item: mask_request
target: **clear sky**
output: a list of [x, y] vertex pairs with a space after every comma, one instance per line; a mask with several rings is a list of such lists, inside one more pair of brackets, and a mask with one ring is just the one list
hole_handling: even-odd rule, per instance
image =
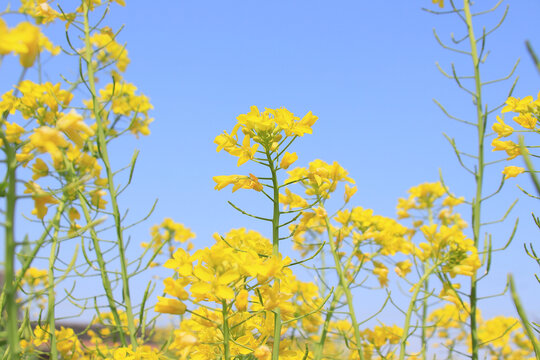
[[[475, 122], [475, 110], [470, 99], [436, 69], [436, 61], [448, 72], [452, 62], [460, 74], [472, 74], [469, 58], [441, 49], [433, 35], [433, 27], [445, 42], [453, 32], [459, 39], [464, 33], [463, 24], [452, 15], [438, 16], [422, 11], [421, 6], [437, 10], [430, 0], [402, 1], [304, 1], [164, 1], [156, 3], [128, 0], [126, 7], [113, 6], [108, 24], [115, 30], [125, 23], [118, 42], [126, 42], [131, 63], [126, 73], [126, 80], [133, 83], [153, 102], [151, 136], [144, 138], [119, 142], [113, 149], [117, 169], [128, 163], [135, 147], [141, 150], [133, 184], [121, 203], [122, 208], [130, 208], [129, 218], [135, 220], [143, 216], [157, 197], [159, 202], [152, 216], [132, 232], [133, 254], [138, 250], [136, 243], [149, 240], [149, 227], [167, 216], [190, 227], [197, 234], [196, 247], [213, 244], [211, 234], [239, 227], [255, 228], [269, 236], [270, 229], [241, 215], [226, 203], [230, 200], [256, 213], [270, 212], [253, 199], [257, 194], [247, 191], [230, 194], [230, 188], [216, 192], [211, 176], [261, 171], [247, 165], [237, 168], [236, 159], [225, 153], [216, 153], [213, 138], [224, 130], [231, 131], [237, 114], [246, 113], [252, 104], [262, 108], [284, 107], [301, 116], [310, 110], [319, 117], [312, 134], [297, 140], [294, 150], [299, 154], [298, 165], [306, 165], [316, 157], [329, 162], [338, 161], [356, 181], [358, 189], [350, 204], [374, 209], [377, 214], [394, 216], [398, 197], [406, 197], [406, 190], [420, 183], [438, 181], [440, 168], [451, 191], [470, 198], [475, 181], [458, 164], [442, 133], [446, 133], [465, 149], [474, 152], [475, 130], [447, 119], [431, 99], [437, 99], [458, 116]], [[523, 251], [523, 243], [534, 242], [538, 236], [530, 215], [539, 205], [521, 194], [515, 184], [531, 189], [529, 178], [522, 176], [508, 181], [505, 190], [487, 205], [484, 222], [501, 217], [516, 197], [521, 199], [503, 227], [492, 227], [494, 244], [503, 245], [517, 216], [521, 220], [515, 240], [507, 252], [495, 256], [492, 275], [479, 289], [485, 295], [500, 292], [504, 287], [507, 272], [514, 272], [520, 293], [531, 304], [540, 297], [540, 287], [532, 276], [537, 269]], [[527, 38], [540, 51], [537, 24], [540, 2], [531, 0], [506, 1], [495, 14], [476, 17], [477, 33], [497, 23], [506, 5], [510, 7], [505, 24], [486, 42], [490, 53], [484, 68], [483, 78], [487, 80], [506, 76], [518, 58], [522, 60], [515, 73], [520, 78], [515, 89], [515, 96], [536, 95], [540, 89], [540, 79], [523, 44]], [[491, 108], [505, 101], [511, 81], [487, 89], [485, 100]], [[486, 314], [514, 314], [508, 297], [486, 303]], [[496, 166], [487, 174], [486, 193], [498, 185], [502, 166]], [[51, 38], [62, 45], [65, 41], [61, 32], [55, 34], [51, 28]], [[540, 315], [536, 307], [531, 305], [527, 308], [536, 321]], [[501, 154], [492, 155], [488, 141], [487, 151], [490, 159], [501, 158]], [[63, 65], [52, 59], [51, 69]], [[471, 215], [464, 209], [464, 218], [469, 221]], [[50, 69], [51, 80], [60, 81]], [[488, 7], [496, 1], [481, 1]], [[489, 129], [495, 119], [488, 118]]]

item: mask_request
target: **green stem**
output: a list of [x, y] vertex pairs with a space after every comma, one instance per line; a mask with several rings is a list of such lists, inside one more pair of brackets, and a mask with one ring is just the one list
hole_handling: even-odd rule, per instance
[[[266, 154], [268, 163], [271, 173], [273, 192], [273, 205], [272, 228], [272, 234], [273, 256], [279, 256], [279, 223], [280, 219], [279, 196], [279, 185], [277, 177], [277, 169], [272, 159], [270, 150], [266, 148]], [[279, 360], [279, 351], [281, 332], [282, 325], [280, 308], [277, 306], [274, 311], [274, 341], [272, 353], [272, 360]], [[276, 278], [275, 283], [279, 293], [280, 289], [280, 280]]]
[[[125, 347], [128, 345], [125, 337], [125, 333], [118, 311], [113, 294], [110, 279], [109, 279], [105, 261], [103, 257], [103, 253], [100, 246], [100, 241], [93, 226], [90, 230], [90, 234], [95, 252], [99, 268], [101, 280], [103, 285], [108, 302], [109, 307], [113, 316], [120, 339], [121, 343]], [[79, 200], [86, 222], [91, 222], [91, 215], [89, 211], [85, 200], [79, 192]]]
[[[427, 340], [427, 323], [428, 305], [427, 301], [429, 297], [424, 296], [422, 303], [422, 330], [421, 335], [422, 347], [421, 352], [423, 360], [427, 360], [427, 345], [428, 347]], [[429, 279], [426, 279], [423, 286], [424, 288], [424, 295], [429, 293], [428, 285]]]
[[335, 292], [331, 303], [328, 311], [325, 318], [325, 321], [322, 328], [320, 338], [316, 346], [314, 354], [314, 360], [318, 360], [322, 359], [324, 346], [326, 341], [328, 331], [331, 319], [332, 319], [334, 311], [338, 301], [341, 296], [340, 287]]
[[228, 323], [228, 308], [227, 304], [225, 300], [222, 300], [222, 313], [223, 323], [222, 327], [224, 346], [224, 360], [229, 360], [230, 356], [230, 333]]
[[528, 171], [529, 171], [531, 179], [532, 180], [534, 185], [537, 192], [537, 195], [540, 196], [540, 182], [536, 174], [536, 172], [526, 148], [525, 149], [524, 138], [523, 136], [519, 136], [519, 141], [520, 151], [522, 156], [524, 160]]
[[426, 271], [420, 279], [415, 285], [415, 289], [412, 297], [410, 301], [408, 309], [406, 315], [405, 322], [403, 328], [403, 332], [402, 336], [400, 340], [400, 351], [399, 360], [403, 360], [405, 359], [407, 340], [410, 334], [409, 333], [410, 323], [415, 304], [419, 293], [423, 286], [423, 285], [439, 265], [439, 263], [436, 263]]
[[16, 156], [16, 148], [10, 144], [5, 143], [4, 148], [5, 148], [7, 167], [7, 181], [8, 183], [6, 196], [5, 239], [5, 271], [4, 290], [6, 303], [7, 321], [8, 350], [7, 351], [9, 359], [17, 359], [20, 352], [19, 344], [18, 321], [18, 307], [16, 301], [16, 293], [17, 289], [14, 282], [15, 276], [15, 234], [14, 236], [15, 222], [16, 190], [16, 169], [17, 165]]
[[[470, 0], [464, 0], [464, 10], [471, 50], [471, 56], [474, 68], [475, 90], [475, 98], [477, 118], [477, 135], [478, 141], [477, 168], [475, 173], [476, 191], [472, 204], [472, 221], [474, 241], [475, 247], [478, 248], [480, 242], [482, 189], [483, 184], [484, 164], [485, 115], [482, 108], [482, 88], [479, 69], [480, 61], [478, 54], [476, 40], [474, 32], [470, 7]], [[471, 277], [470, 302], [470, 323], [471, 357], [472, 360], [478, 360], [479, 343], [477, 331], [478, 324], [477, 313], [477, 278], [476, 273]]]
[[87, 64], [88, 82], [89, 89], [91, 93], [93, 105], [93, 112], [96, 120], [97, 128], [97, 140], [99, 153], [106, 170], [108, 182], [108, 190], [115, 222], [115, 226], [119, 255], [121, 266], [121, 275], [123, 287], [123, 300], [125, 304], [127, 319], [127, 324], [132, 347], [135, 351], [137, 346], [133, 313], [130, 294], [126, 255], [125, 252], [125, 245], [123, 239], [123, 231], [121, 221], [121, 217], [117, 201], [117, 196], [113, 178], [114, 174], [111, 168], [108, 153], [104, 125], [101, 116], [101, 110], [96, 95], [95, 76], [92, 61], [93, 49], [90, 40], [90, 30], [88, 12], [89, 12], [88, 3], [83, 0], [85, 42], [85, 59]]
[[50, 335], [50, 359], [57, 359], [58, 355], [57, 342], [55, 328], [56, 330], [55, 321], [55, 307], [56, 303], [55, 296], [55, 286], [54, 267], [57, 256], [58, 248], [58, 237], [60, 217], [65, 208], [65, 199], [61, 199], [63, 201], [59, 204], [58, 209], [52, 221], [51, 221], [55, 229], [54, 233], [51, 240], [51, 247], [49, 259], [48, 276], [48, 320]]
[[[5, 309], [7, 313], [7, 320], [6, 329], [8, 336], [8, 348], [3, 356], [12, 359], [18, 358], [20, 352], [18, 326], [18, 306], [16, 302], [16, 295], [18, 284], [15, 278], [15, 249], [16, 245], [15, 238], [15, 210], [17, 198], [16, 189], [16, 184], [17, 180], [16, 173], [17, 163], [16, 156], [17, 146], [8, 142], [4, 132], [2, 131], [1, 136], [6, 156], [7, 187], [6, 191], [5, 232], [5, 238], [4, 284], [2, 294], [2, 299], [0, 311], [0, 315], [3, 315]], [[17, 83], [19, 86], [24, 78], [28, 68], [23, 68]], [[6, 121], [9, 114], [6, 110], [2, 115], [2, 122]], [[14, 96], [18, 95], [18, 86], [17, 87]]]
[[508, 280], [513, 301], [519, 316], [523, 327], [528, 337], [532, 344], [535, 354], [537, 360], [540, 360], [540, 344], [531, 326], [516, 290], [515, 287], [513, 276], [509, 274], [508, 276]]
[[329, 217], [325, 217], [325, 222], [332, 254], [334, 261], [336, 270], [339, 280], [339, 288], [345, 295], [347, 301], [350, 319], [353, 328], [356, 345], [356, 349], [360, 360], [364, 360], [364, 355], [361, 342], [362, 340], [358, 323], [356, 317], [354, 306], [353, 297], [350, 289], [348, 286], [349, 283], [345, 276], [340, 259], [328, 218]]
[[[428, 346], [427, 331], [427, 326], [428, 304], [428, 297], [424, 296], [422, 303], [422, 322], [421, 345], [422, 343], [421, 355], [423, 360], [427, 360], [427, 350]], [[434, 224], [433, 217], [433, 204], [428, 205], [428, 222], [430, 226]], [[424, 294], [429, 294], [429, 280], [427, 277], [423, 285], [424, 285]], [[424, 262], [422, 265], [424, 273], [426, 271], [426, 267], [427, 263]]]
[[[14, 281], [14, 287], [15, 289], [19, 288], [22, 281], [26, 272], [30, 267], [38, 252], [41, 248], [45, 242], [50, 231], [52, 229], [53, 223], [50, 221], [41, 236], [36, 243], [31, 253], [27, 254], [25, 262], [22, 265], [20, 272], [16, 277]], [[6, 297], [6, 293], [2, 292], [0, 295], [0, 301], [2, 312], [5, 307], [7, 302]]]

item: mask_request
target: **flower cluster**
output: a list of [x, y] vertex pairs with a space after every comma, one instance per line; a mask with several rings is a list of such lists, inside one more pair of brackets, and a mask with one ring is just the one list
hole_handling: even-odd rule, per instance
[[299, 167], [288, 171], [289, 177], [285, 182], [287, 184], [291, 184], [300, 181], [305, 188], [305, 194], [308, 196], [314, 196], [326, 199], [330, 198], [330, 193], [334, 192], [340, 182], [347, 182], [354, 184], [354, 180], [348, 176], [348, 172], [336, 162], [330, 165], [322, 160], [318, 159], [309, 163], [309, 168]]
[[171, 255], [173, 254], [176, 248], [172, 243], [173, 240], [179, 243], [187, 243], [188, 249], [192, 249], [193, 245], [190, 240], [195, 238], [196, 236], [190, 229], [179, 223], [175, 222], [170, 218], [165, 218], [161, 224], [153, 226], [150, 231], [152, 240], [148, 243], [144, 242], [140, 244], [144, 248], [150, 247], [161, 254], [163, 246], [168, 245], [168, 250]]
[[[501, 113], [513, 112], [519, 114], [513, 117], [513, 121], [518, 124], [521, 128], [520, 132], [528, 132], [539, 133], [538, 120], [540, 116], [540, 92], [535, 100], [532, 96], [527, 96], [523, 99], [512, 97], [507, 99]], [[520, 145], [511, 140], [500, 140], [506, 138], [512, 135], [515, 131], [513, 127], [507, 124], [497, 115], [497, 122], [491, 127], [498, 136], [492, 141], [493, 151], [505, 151], [508, 156], [507, 160], [511, 160], [522, 154], [522, 151], [528, 152], [527, 147], [522, 150]], [[502, 173], [505, 175], [505, 179], [519, 175], [525, 171], [524, 167], [512, 166], [506, 166]]]
[[[172, 347], [181, 358], [205, 359], [223, 354], [225, 350], [224, 338], [229, 338], [232, 343], [229, 349], [231, 356], [245, 354], [266, 354], [265, 349], [270, 346], [273, 328], [273, 311], [279, 310], [285, 320], [292, 320], [296, 314], [312, 311], [317, 305], [318, 294], [312, 284], [300, 282], [293, 276], [289, 268], [290, 258], [272, 255], [272, 247], [270, 241], [256, 232], [236, 228], [223, 237], [215, 234], [215, 243], [212, 247], [199, 250], [192, 254], [181, 248], [177, 249], [172, 258], [165, 263], [164, 267], [175, 270], [175, 276], [164, 279], [165, 293], [168, 297], [159, 297], [155, 309], [158, 313], [183, 314], [188, 311], [193, 315], [182, 321], [179, 330], [175, 330], [175, 339]], [[302, 326], [306, 329], [313, 328], [321, 320], [316, 317], [306, 317], [303, 322], [294, 323], [290, 326]], [[277, 278], [281, 279], [280, 288], [272, 281]], [[196, 307], [189, 311], [188, 301]], [[296, 359], [296, 355], [284, 358]]]
[[[311, 128], [318, 118], [309, 111], [301, 120], [285, 108], [273, 109], [267, 109], [261, 113], [256, 106], [252, 106], [249, 113], [237, 116], [237, 123], [229, 135], [225, 130], [223, 134], [217, 136], [214, 141], [218, 145], [217, 152], [224, 150], [230, 154], [238, 158], [238, 166], [254, 159], [258, 149], [261, 145], [264, 150], [261, 154], [269, 154], [275, 151], [288, 138], [294, 138], [312, 133]], [[281, 167], [286, 169], [296, 159], [295, 154], [288, 154], [283, 157]], [[239, 131], [244, 136], [241, 142], [239, 140]]]
[[[522, 359], [528, 359], [534, 356], [532, 345], [527, 339], [519, 320], [515, 318], [503, 316], [497, 316], [485, 321], [479, 313], [478, 319], [479, 325], [478, 331], [479, 333], [479, 339], [482, 343], [486, 351], [486, 356], [495, 359], [515, 360]], [[437, 329], [436, 333], [439, 343], [447, 349], [449, 358], [455, 350], [461, 347], [469, 347], [470, 352], [470, 343], [467, 332], [463, 328], [463, 323], [467, 321], [470, 310], [459, 302], [454, 304], [447, 304], [434, 310], [429, 314], [428, 319], [433, 325], [432, 329]]]

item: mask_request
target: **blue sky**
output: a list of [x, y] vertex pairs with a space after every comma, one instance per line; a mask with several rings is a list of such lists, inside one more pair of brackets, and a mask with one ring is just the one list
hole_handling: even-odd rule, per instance
[[[474, 121], [475, 111], [470, 99], [436, 69], [436, 61], [449, 72], [452, 62], [460, 74], [471, 74], [470, 59], [440, 48], [433, 35], [433, 27], [445, 41], [453, 31], [460, 38], [465, 28], [453, 15], [439, 16], [422, 11], [421, 7], [438, 10], [430, 1], [245, 1], [172, 1], [151, 5], [145, 1], [128, 1], [126, 8], [114, 5], [108, 23], [114, 30], [125, 24], [118, 41], [126, 42], [131, 62], [125, 77], [150, 98], [155, 108], [152, 113], [151, 136], [137, 140], [123, 140], [111, 148], [117, 169], [128, 163], [135, 148], [141, 149], [134, 182], [120, 207], [130, 209], [129, 218], [135, 220], [143, 216], [157, 197], [160, 201], [150, 219], [131, 232], [134, 243], [148, 241], [150, 226], [168, 216], [197, 232], [196, 247], [213, 244], [211, 234], [241, 227], [257, 229], [269, 236], [270, 229], [239, 214], [227, 204], [227, 199], [256, 212], [270, 211], [252, 199], [257, 195], [250, 192], [213, 191], [212, 176], [261, 171], [248, 165], [236, 168], [236, 159], [225, 153], [216, 153], [213, 138], [224, 130], [232, 129], [237, 115], [248, 111], [251, 105], [273, 108], [282, 106], [301, 116], [310, 110], [319, 117], [312, 134], [299, 139], [294, 150], [299, 154], [298, 165], [306, 165], [316, 157], [329, 162], [338, 161], [357, 182], [358, 191], [350, 204], [374, 209], [379, 215], [394, 216], [398, 197], [406, 197], [406, 190], [420, 183], [438, 181], [440, 168], [453, 193], [471, 197], [474, 180], [460, 168], [442, 133], [446, 133], [472, 152], [475, 136], [471, 129], [446, 118], [431, 99], [436, 98], [457, 116]], [[477, 34], [483, 25], [489, 27], [496, 24], [506, 3], [511, 7], [502, 28], [487, 40], [487, 48], [491, 51], [484, 68], [483, 78], [487, 80], [505, 76], [519, 57], [521, 62], [515, 73], [520, 79], [515, 89], [515, 96], [537, 95], [540, 81], [523, 43], [528, 38], [540, 53], [537, 22], [540, 2], [531, 0], [506, 1], [495, 14], [477, 17]], [[523, 243], [534, 241], [538, 234], [529, 215], [538, 205], [520, 193], [515, 184], [532, 189], [526, 175], [510, 180], [502, 193], [486, 206], [485, 221], [500, 217], [517, 196], [521, 199], [504, 226], [492, 228], [495, 245], [503, 243], [515, 218], [520, 217], [520, 226], [515, 240], [507, 252], [495, 256], [493, 275], [479, 288], [484, 294], [500, 292], [504, 287], [507, 272], [514, 272], [521, 295], [531, 302], [540, 296], [540, 288], [532, 275], [537, 269], [523, 251]], [[485, 100], [492, 107], [504, 102], [511, 81], [486, 89]], [[486, 303], [486, 314], [514, 314], [508, 297]], [[487, 172], [486, 189], [498, 186], [502, 165]], [[51, 39], [63, 44], [63, 34], [50, 28]], [[63, 64], [52, 59], [51, 70], [62, 68]], [[491, 155], [489, 143], [486, 149], [490, 158], [502, 158], [500, 154]], [[529, 306], [532, 317], [540, 315], [534, 307]], [[134, 256], [138, 249], [135, 245], [130, 252]], [[495, 116], [488, 118], [489, 129]]]
[[[437, 10], [429, 1], [381, 1], [373, 2], [273, 1], [195, 2], [169, 3], [166, 10], [133, 3], [113, 10], [113, 17], [126, 26], [121, 39], [126, 41], [132, 62], [126, 76], [152, 99], [155, 108], [152, 135], [137, 144], [142, 149], [137, 181], [132, 190], [137, 193], [138, 204], [150, 204], [155, 197], [161, 199], [152, 219], [170, 216], [192, 228], [198, 235], [197, 244], [212, 244], [211, 234], [242, 226], [255, 228], [269, 234], [264, 224], [254, 223], [227, 205], [227, 199], [251, 209], [254, 193], [213, 192], [212, 176], [220, 174], [248, 173], [252, 168], [236, 168], [236, 160], [224, 153], [216, 153], [213, 138], [224, 130], [231, 130], [238, 114], [247, 112], [251, 105], [270, 108], [283, 106], [300, 115], [310, 110], [319, 117], [311, 136], [306, 136], [296, 143], [300, 166], [316, 158], [340, 162], [357, 182], [358, 191], [351, 204], [374, 209], [376, 213], [393, 217], [397, 198], [405, 196], [407, 189], [419, 183], [437, 181], [439, 168], [443, 171], [447, 183], [456, 194], [471, 196], [474, 180], [460, 168], [442, 133], [446, 133], [472, 152], [475, 136], [471, 129], [446, 118], [431, 99], [436, 98], [457, 116], [474, 121], [475, 113], [471, 100], [437, 70], [436, 61], [448, 72], [452, 62], [460, 73], [471, 74], [470, 59], [441, 49], [433, 35], [433, 27], [445, 41], [453, 31], [457, 37], [464, 33], [463, 25], [452, 16], [438, 16], [421, 11], [421, 6]], [[486, 220], [500, 217], [515, 197], [521, 199], [504, 227], [494, 228], [494, 244], [502, 244], [516, 216], [521, 219], [516, 239], [506, 255], [496, 255], [493, 276], [480, 289], [486, 292], [503, 290], [507, 271], [515, 272], [519, 289], [525, 298], [536, 299], [539, 291], [532, 274], [536, 269], [523, 252], [522, 244], [536, 239], [537, 230], [531, 226], [530, 212], [536, 209], [535, 203], [523, 197], [514, 184], [529, 187], [529, 180], [524, 176], [508, 181], [505, 191], [486, 206]], [[534, 20], [540, 6], [537, 1], [512, 1], [505, 24], [488, 41], [487, 46], [491, 53], [486, 61], [483, 79], [492, 79], [507, 75], [518, 57], [522, 60], [516, 72], [520, 79], [515, 90], [516, 96], [537, 95], [540, 80], [525, 49], [524, 42], [527, 38], [540, 49]], [[492, 107], [504, 101], [511, 83], [486, 89], [486, 102]], [[494, 25], [502, 14], [504, 5], [495, 14], [478, 17], [477, 30]], [[499, 184], [501, 167], [488, 171], [487, 190]], [[493, 304], [493, 313], [512, 310], [506, 297]]]

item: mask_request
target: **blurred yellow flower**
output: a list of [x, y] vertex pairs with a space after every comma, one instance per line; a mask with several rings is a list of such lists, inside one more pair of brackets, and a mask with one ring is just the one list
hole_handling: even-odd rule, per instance
[[180, 301], [176, 299], [171, 299], [159, 296], [158, 297], [158, 302], [155, 306], [154, 310], [160, 313], [164, 313], [180, 315], [185, 313], [186, 309], [186, 305]]
[[444, 0], [432, 0], [433, 5], [434, 4], [438, 4], [439, 7], [442, 8], [444, 7]]
[[508, 166], [504, 168], [505, 169], [501, 172], [505, 175], [505, 179], [507, 179], [511, 177], [515, 177], [520, 174], [524, 172], [524, 168], [515, 166]]

